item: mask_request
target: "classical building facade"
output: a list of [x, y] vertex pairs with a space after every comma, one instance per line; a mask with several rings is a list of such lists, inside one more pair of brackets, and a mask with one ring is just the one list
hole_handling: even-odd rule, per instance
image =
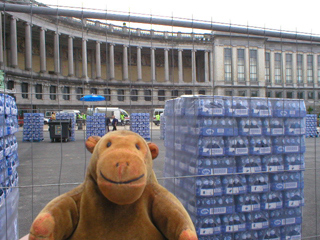
[[185, 94], [226, 95], [262, 97], [301, 98], [306, 100], [306, 104], [318, 110], [320, 79], [320, 49], [319, 42], [281, 37], [272, 37], [261, 34], [251, 34], [216, 31], [207, 31], [207, 33], [197, 33], [197, 28], [191, 33], [165, 31], [145, 30], [103, 23], [103, 21], [96, 21], [71, 17], [57, 17], [15, 12], [2, 12], [0, 28], [0, 65], [5, 74], [5, 80], [7, 87], [14, 96], [20, 109], [36, 109], [40, 111], [62, 109], [84, 109], [88, 104], [78, 100], [84, 95], [92, 93], [106, 96], [106, 101], [95, 103], [96, 106], [116, 106], [138, 110], [163, 107], [166, 100]]

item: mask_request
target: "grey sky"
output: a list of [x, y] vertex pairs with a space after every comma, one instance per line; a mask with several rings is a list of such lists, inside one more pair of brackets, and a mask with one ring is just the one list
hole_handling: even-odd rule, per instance
[[47, 4], [67, 6], [71, 6], [112, 11], [116, 11], [136, 13], [140, 13], [148, 15], [156, 15], [194, 19], [231, 24], [249, 25], [250, 26], [270, 28], [278, 30], [285, 30], [303, 32], [310, 34], [320, 34], [319, 13], [320, 5], [320, 1], [314, 0], [306, 0], [302, 1], [292, 0], [270, 0], [266, 1], [252, 0], [199, 0], [194, 1], [168, 0], [155, 1], [139, 0], [104, 1], [98, 0], [70, 0], [66, 1], [58, 0], [38, 0]]

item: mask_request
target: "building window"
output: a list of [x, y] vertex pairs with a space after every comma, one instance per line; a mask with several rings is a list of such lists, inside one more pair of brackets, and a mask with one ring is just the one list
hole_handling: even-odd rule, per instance
[[238, 92], [239, 96], [246, 96], [246, 91], [244, 90], [242, 91], [240, 91]]
[[158, 100], [161, 101], [165, 101], [165, 90], [158, 90]]
[[282, 98], [283, 96], [283, 92], [275, 92], [275, 97], [278, 98]]
[[269, 90], [266, 94], [266, 95], [267, 98], [271, 98], [272, 96], [272, 92], [270, 91]]
[[151, 92], [152, 94], [151, 90], [146, 89], [145, 91], [144, 89], [144, 97], [145, 101], [151, 101]]
[[245, 81], [245, 56], [244, 49], [238, 49], [237, 51], [238, 67], [238, 81]]
[[124, 91], [123, 89], [118, 89], [117, 93], [118, 93], [117, 99], [119, 100], [117, 101], [124, 101], [125, 100]]
[[265, 79], [266, 83], [270, 83], [271, 82], [270, 75], [270, 54], [271, 53], [267, 52], [265, 54]]
[[179, 96], [179, 91], [177, 90], [172, 90], [171, 93], [172, 98], [175, 98]]
[[138, 90], [134, 89], [133, 89], [131, 91], [131, 96], [130, 97], [131, 101], [138, 101]]
[[293, 92], [287, 92], [286, 94], [286, 98], [291, 98], [289, 99], [293, 98]]
[[232, 90], [226, 90], [225, 93], [226, 96], [233, 96]]
[[7, 83], [7, 89], [11, 90], [14, 89], [14, 81], [13, 80], [9, 80]]
[[320, 92], [318, 92], [318, 98], [320, 101]]
[[288, 84], [292, 84], [292, 54], [286, 54], [286, 83]]
[[63, 96], [62, 94], [63, 101], [64, 100], [68, 100], [66, 101], [70, 100], [70, 87], [66, 86], [65, 85], [62, 89]]
[[313, 83], [313, 55], [307, 55], [307, 82], [309, 83]]
[[297, 83], [299, 84], [303, 83], [303, 55], [301, 54], [297, 54]]
[[304, 92], [298, 92], [297, 94], [297, 98], [300, 99], [304, 99]]
[[76, 99], [79, 100], [81, 100], [79, 99], [83, 97], [83, 88], [81, 87], [77, 87], [76, 90]]
[[21, 86], [22, 98], [26, 98], [24, 99], [28, 98], [28, 83], [23, 82], [22, 84], [21, 82]]
[[108, 87], [107, 89], [104, 89], [104, 96], [106, 100], [107, 101], [111, 101], [111, 91]]
[[185, 94], [188, 95], [192, 95], [192, 90], [185, 90]]
[[205, 95], [206, 93], [206, 91], [204, 90], [199, 90], [198, 94], [199, 93], [201, 95]]
[[250, 50], [250, 61], [249, 65], [250, 69], [250, 81], [253, 82], [257, 82], [258, 78], [257, 80], [257, 50]]
[[36, 94], [35, 95], [36, 99], [42, 99], [42, 84], [36, 84], [35, 87], [35, 92]]
[[232, 76], [232, 53], [231, 48], [225, 48], [224, 51], [224, 63], [225, 77], [225, 81], [230, 82], [231, 82]]
[[275, 83], [277, 84], [281, 84], [281, 77], [282, 79], [281, 72], [281, 53], [275, 53]]
[[91, 94], [93, 94], [97, 95], [98, 93], [98, 92], [97, 88], [91, 88], [90, 91]]
[[308, 99], [312, 100], [313, 98], [314, 100], [314, 92], [309, 91], [308, 94]]
[[258, 97], [258, 91], [251, 91], [251, 97]]
[[56, 100], [56, 92], [57, 94], [56, 86], [51, 85], [49, 90], [50, 92], [50, 100]]

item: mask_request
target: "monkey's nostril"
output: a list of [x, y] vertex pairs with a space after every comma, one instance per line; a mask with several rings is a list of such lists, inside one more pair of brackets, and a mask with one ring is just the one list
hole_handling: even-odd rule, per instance
[[119, 163], [116, 163], [116, 167], [119, 167]]

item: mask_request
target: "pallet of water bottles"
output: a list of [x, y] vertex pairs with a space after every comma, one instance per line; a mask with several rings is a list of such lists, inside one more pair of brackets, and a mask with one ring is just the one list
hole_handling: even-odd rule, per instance
[[150, 114], [148, 113], [132, 113], [130, 116], [130, 130], [138, 134], [146, 140], [148, 141], [151, 139], [150, 134]]
[[[305, 149], [305, 119], [306, 112], [304, 102], [299, 100], [213, 96], [184, 96], [166, 102], [165, 110], [166, 130], [165, 146], [166, 152], [164, 169], [165, 185], [169, 190], [175, 193], [192, 217], [200, 239], [223, 239], [230, 233], [230, 239], [256, 239], [294, 239], [301, 236], [302, 210], [304, 203], [304, 197], [303, 193], [304, 181], [303, 171], [305, 167], [304, 155]], [[288, 238], [290, 232], [300, 227], [299, 234], [291, 234], [292, 238]], [[218, 235], [223, 232], [223, 236]]]
[[315, 114], [307, 114], [306, 119], [306, 137], [310, 137], [312, 138], [320, 136], [317, 130], [317, 115]]
[[88, 115], [86, 119], [86, 138], [88, 138], [91, 136], [99, 136], [101, 137], [105, 135], [106, 133], [106, 117], [105, 113], [94, 113], [92, 116]]
[[8, 236], [12, 239], [19, 239], [18, 228], [18, 206], [19, 200], [18, 177], [17, 168], [19, 165], [17, 136], [13, 135], [18, 131], [17, 107], [13, 97], [4, 94], [0, 94], [0, 236], [1, 240]]
[[44, 140], [43, 132], [44, 120], [44, 114], [42, 113], [24, 113], [23, 135], [23, 141], [31, 141], [38, 142]]

